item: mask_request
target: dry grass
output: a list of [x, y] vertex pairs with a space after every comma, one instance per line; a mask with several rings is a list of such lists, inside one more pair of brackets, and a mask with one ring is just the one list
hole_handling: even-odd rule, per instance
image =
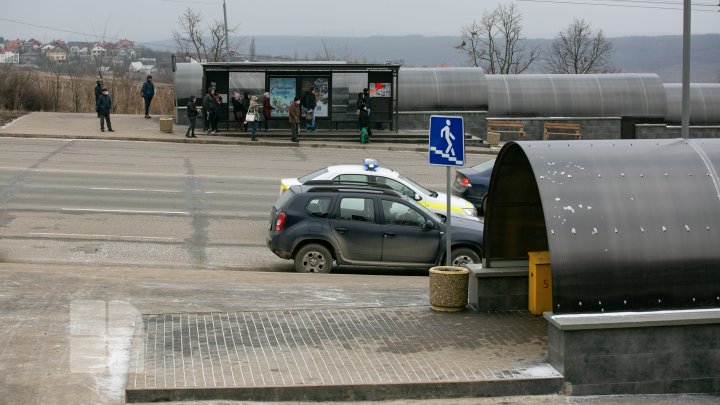
[[[0, 66], [0, 110], [19, 111], [89, 112], [95, 112], [95, 101], [94, 90], [96, 77], [74, 73], [58, 75], [50, 72], [42, 72], [34, 70], [18, 70], [11, 66]], [[113, 113], [132, 114], [144, 114], [144, 102], [140, 93], [144, 78], [125, 76], [104, 79], [104, 85], [108, 88], [113, 101]], [[155, 96], [151, 105], [151, 114], [160, 115], [174, 114], [174, 92], [172, 84], [162, 83], [155, 83]]]

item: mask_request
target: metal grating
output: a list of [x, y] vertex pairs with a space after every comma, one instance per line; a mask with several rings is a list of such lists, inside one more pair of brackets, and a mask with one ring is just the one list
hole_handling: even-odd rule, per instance
[[384, 308], [317, 309], [258, 312], [204, 313], [144, 315], [134, 346], [127, 390], [200, 388], [318, 386], [500, 380], [561, 376], [546, 362], [547, 344], [547, 327], [544, 320], [520, 313], [475, 314], [436, 314], [423, 307]]

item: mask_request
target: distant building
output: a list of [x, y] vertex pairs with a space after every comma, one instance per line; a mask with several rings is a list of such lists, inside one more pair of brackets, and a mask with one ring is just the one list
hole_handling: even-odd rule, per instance
[[63, 49], [59, 48], [56, 47], [56, 48], [49, 50], [45, 53], [46, 58], [51, 61], [58, 62], [63, 62], [67, 60], [67, 54]]
[[25, 52], [20, 55], [20, 63], [30, 65], [38, 65], [42, 58], [42, 54], [40, 50], [36, 49], [32, 49], [26, 52]]
[[6, 47], [6, 51], [18, 51], [22, 46], [24, 42], [23, 41], [19, 39], [14, 39], [16, 40], [11, 40], [7, 41]]
[[96, 45], [92, 48], [91, 53], [93, 57], [101, 57], [105, 55], [107, 50], [99, 45]]
[[134, 62], [130, 63], [129, 70], [133, 72], [139, 72], [147, 74], [151, 74], [156, 73], [157, 70], [155, 65], [146, 65], [142, 63], [144, 62], [139, 61], [138, 62]]
[[127, 39], [122, 39], [115, 43], [114, 45], [116, 49], [125, 48], [130, 48], [134, 46], [134, 42]]
[[7, 64], [19, 64], [20, 60], [19, 58], [19, 54], [15, 52], [3, 52], [1, 53], [0, 54], [0, 63]]

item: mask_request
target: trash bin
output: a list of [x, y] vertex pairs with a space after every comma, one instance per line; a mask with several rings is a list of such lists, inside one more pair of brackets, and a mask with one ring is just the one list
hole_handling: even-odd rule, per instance
[[160, 130], [161, 132], [172, 133], [173, 131], [173, 118], [171, 117], [162, 117], [159, 119], [160, 125]]
[[550, 260], [550, 256], [548, 251], [540, 252], [528, 252], [529, 260], [528, 308], [531, 313], [535, 315], [541, 315], [545, 312], [552, 311], [552, 284]]
[[466, 267], [448, 266], [437, 266], [430, 269], [429, 284], [429, 299], [431, 307], [434, 311], [449, 312], [457, 312], [465, 310], [468, 300], [468, 287], [469, 271]]
[[491, 146], [497, 146], [499, 145], [500, 137], [500, 133], [494, 132], [487, 132], [487, 143]]

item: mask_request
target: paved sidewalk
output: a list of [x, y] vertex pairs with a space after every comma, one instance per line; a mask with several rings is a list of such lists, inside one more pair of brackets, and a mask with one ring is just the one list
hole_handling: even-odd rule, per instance
[[[196, 129], [197, 138], [188, 138], [184, 136], [188, 126], [174, 125], [172, 133], [160, 132], [159, 116], [144, 120], [143, 116], [119, 114], [111, 116], [114, 132], [100, 132], [97, 115], [89, 113], [72, 113], [32, 112], [0, 128], [0, 137], [30, 137], [45, 138], [126, 140], [206, 144], [225, 144], [263, 146], [346, 148], [373, 150], [428, 151], [428, 144], [415, 144], [387, 142], [379, 142], [363, 145], [358, 142], [338, 141], [302, 140], [304, 132], [300, 134], [301, 143], [290, 142], [290, 131], [273, 130], [273, 134], [287, 134], [280, 139], [276, 136], [269, 137], [263, 132], [258, 132], [259, 141], [255, 142], [250, 141], [249, 134], [233, 134], [222, 131], [216, 135], [206, 135]], [[466, 153], [497, 154], [500, 148], [494, 147], [476, 147], [466, 146]], [[333, 130], [321, 131], [312, 134], [314, 138], [326, 134], [331, 137]], [[415, 133], [423, 131], [409, 131]]]
[[546, 362], [547, 344], [547, 327], [544, 319], [518, 312], [486, 314], [470, 313], [435, 313], [424, 305], [407, 307], [365, 307], [275, 310], [216, 313], [185, 313], [144, 315], [137, 331], [128, 379], [127, 398], [129, 402], [185, 399], [280, 400], [384, 400], [393, 399], [554, 394], [561, 390], [562, 376]]

